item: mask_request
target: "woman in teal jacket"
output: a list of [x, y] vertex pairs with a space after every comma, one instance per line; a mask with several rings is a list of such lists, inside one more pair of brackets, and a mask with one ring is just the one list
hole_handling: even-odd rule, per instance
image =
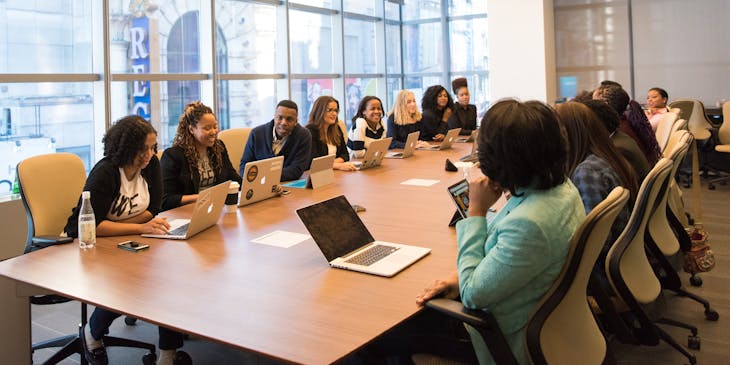
[[[521, 102], [514, 100], [502, 100], [490, 108], [481, 124], [478, 143], [480, 168], [484, 176], [469, 178], [469, 216], [457, 223], [457, 272], [445, 279], [435, 281], [417, 297], [417, 303], [422, 304], [429, 299], [440, 296], [459, 298], [467, 308], [488, 310], [494, 314], [520, 364], [529, 363], [524, 341], [524, 333], [529, 315], [557, 277], [566, 259], [570, 240], [575, 230], [586, 216], [579, 193], [566, 176], [567, 143], [554, 112], [549, 106], [537, 101]], [[468, 329], [480, 364], [495, 363], [475, 330]], [[486, 212], [506, 192], [512, 194], [504, 207], [488, 222]]]

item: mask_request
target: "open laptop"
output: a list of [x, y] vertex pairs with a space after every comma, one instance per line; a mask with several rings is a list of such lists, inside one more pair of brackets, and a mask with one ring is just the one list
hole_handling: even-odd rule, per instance
[[363, 170], [374, 167], [379, 166], [382, 162], [382, 160], [386, 154], [392, 140], [392, 137], [371, 141], [362, 160], [363, 161], [351, 161], [359, 170]]
[[407, 158], [413, 155], [420, 135], [420, 131], [416, 131], [409, 134], [406, 140], [404, 148], [402, 152], [396, 152], [394, 151], [386, 153], [385, 158]]
[[226, 181], [204, 190], [198, 193], [198, 197], [190, 219], [174, 219], [169, 222], [171, 226], [168, 234], [142, 234], [143, 237], [159, 238], [183, 240], [190, 238], [200, 232], [216, 224], [220, 218], [228, 191], [230, 182]]
[[332, 267], [362, 272], [381, 276], [390, 277], [401, 271], [429, 253], [431, 249], [380, 241], [375, 241], [372, 236], [344, 196], [340, 196], [297, 210], [297, 213], [319, 248]]
[[244, 206], [270, 198], [278, 195], [275, 188], [280, 184], [281, 172], [282, 172], [284, 156], [279, 156], [262, 160], [247, 162], [243, 170], [242, 183], [238, 206]]
[[449, 149], [458, 136], [461, 128], [456, 128], [449, 130], [440, 144], [433, 144], [428, 147], [420, 147], [417, 149], [428, 150], [442, 150]]
[[333, 163], [336, 156], [334, 155], [327, 155], [315, 158], [312, 161], [306, 183], [306, 187], [314, 189], [330, 184], [334, 181]]
[[477, 162], [478, 160], [477, 142], [478, 138], [478, 130], [474, 130], [471, 135], [472, 139], [472, 145], [471, 152], [468, 154], [460, 158], [460, 161], [465, 162]]
[[478, 129], [474, 129], [468, 136], [462, 136], [460, 135], [456, 140], [457, 143], [462, 143], [471, 142], [475, 141], [478, 134]]

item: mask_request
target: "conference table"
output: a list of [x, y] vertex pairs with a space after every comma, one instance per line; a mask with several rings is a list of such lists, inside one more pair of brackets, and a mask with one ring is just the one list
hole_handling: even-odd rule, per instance
[[[30, 320], [28, 296], [41, 291], [52, 292], [183, 332], [272, 358], [294, 363], [325, 364], [341, 360], [421, 310], [415, 303], [415, 296], [432, 280], [446, 276], [455, 269], [456, 251], [455, 230], [447, 226], [456, 208], [445, 190], [448, 186], [463, 178], [462, 172], [449, 172], [444, 169], [445, 158], [455, 161], [470, 152], [471, 144], [455, 143], [452, 149], [440, 151], [418, 151], [408, 159], [386, 159], [381, 166], [363, 171], [347, 172], [336, 171], [334, 183], [314, 190], [289, 188], [290, 194], [242, 207], [234, 213], [223, 213], [218, 224], [185, 241], [166, 240], [133, 236], [98, 238], [96, 248], [81, 251], [76, 243], [55, 246], [0, 262], [0, 300], [3, 307], [0, 352], [7, 363], [30, 363]], [[276, 231], [308, 233], [296, 214], [297, 209], [343, 194], [350, 202], [365, 207], [366, 211], [358, 214], [376, 239], [431, 248], [431, 253], [392, 278], [388, 278], [331, 268], [311, 238], [287, 248], [250, 242], [256, 238]], [[116, 244], [129, 238], [150, 245], [149, 249], [135, 253], [117, 249]], [[160, 214], [172, 218], [189, 216], [193, 206], [189, 205]], [[438, 180], [431, 186], [402, 185], [408, 179]], [[341, 229], [335, 220], [331, 229]]]

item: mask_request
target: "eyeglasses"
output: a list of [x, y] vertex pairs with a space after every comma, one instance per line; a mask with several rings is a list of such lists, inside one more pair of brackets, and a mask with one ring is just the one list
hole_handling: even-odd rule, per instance
[[339, 109], [337, 108], [331, 109], [330, 108], [326, 109], [326, 111], [327, 113], [332, 112], [339, 113]]

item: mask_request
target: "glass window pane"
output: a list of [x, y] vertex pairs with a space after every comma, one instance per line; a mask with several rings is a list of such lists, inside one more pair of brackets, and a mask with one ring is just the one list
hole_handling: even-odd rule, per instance
[[246, 3], [239, 1], [225, 0], [227, 1], [217, 1], [216, 19], [218, 27], [218, 32], [216, 41], [217, 57], [217, 69], [219, 73], [281, 73], [286, 71], [286, 58], [279, 55], [280, 48], [278, 42], [277, 28], [278, 24], [277, 11], [276, 6]]
[[384, 8], [385, 12], [385, 18], [391, 20], [395, 20], [399, 21], [400, 19], [400, 6], [396, 3], [391, 2], [386, 0]]
[[405, 79], [405, 83], [404, 88], [413, 91], [420, 109], [421, 98], [426, 89], [430, 86], [434, 85], [441, 84], [440, 78], [437, 76], [427, 76], [423, 77], [419, 76], [406, 76]]
[[339, 4], [339, 1], [321, 0], [291, 0], [288, 2], [322, 8], [332, 9], [337, 5], [335, 4]]
[[355, 74], [374, 73], [378, 72], [377, 62], [376, 25], [380, 23], [350, 19], [345, 19], [344, 25], [345, 29], [344, 39], [345, 51], [345, 69], [346, 73]]
[[423, 23], [415, 25], [408, 25], [403, 27], [403, 37], [405, 41], [405, 50], [404, 61], [406, 73], [423, 72], [438, 72], [442, 71], [443, 60], [442, 43], [442, 35], [440, 23]]
[[349, 127], [352, 118], [357, 112], [360, 101], [364, 96], [371, 95], [381, 97], [378, 93], [378, 78], [346, 78], [345, 81], [345, 120]]
[[201, 40], [209, 42], [211, 32], [201, 28], [199, 19], [201, 6], [199, 1], [189, 1], [161, 0], [153, 7], [144, 7], [147, 2], [143, 2], [139, 9], [135, 8], [130, 10], [129, 2], [111, 2], [110, 7], [111, 61], [111, 70], [115, 73], [201, 73]]
[[449, 0], [449, 15], [452, 16], [466, 15], [481, 14], [487, 14], [487, 1], [460, 0]]
[[402, 8], [403, 19], [404, 21], [411, 20], [425, 19], [436, 18], [440, 18], [441, 14], [441, 0], [404, 0]]
[[290, 24], [291, 54], [291, 68], [293, 73], [334, 73], [333, 51], [332, 47], [334, 43], [333, 38], [333, 16], [292, 10], [289, 17]]
[[385, 51], [386, 57], [386, 72], [390, 74], [402, 72], [401, 47], [400, 26], [397, 24], [387, 24], [385, 37], [386, 47]]
[[376, 16], [380, 16], [380, 14], [377, 14], [376, 3], [378, 3], [374, 0], [343, 0], [344, 6], [344, 11], [349, 12], [367, 15]]
[[[303, 125], [307, 125], [308, 116], [311, 111], [314, 102], [319, 96], [326, 95], [334, 96], [333, 89], [334, 83], [339, 82], [334, 79], [297, 79], [291, 81], [292, 96], [291, 100], [298, 104], [299, 110], [299, 122]], [[337, 100], [340, 102], [340, 113], [339, 118], [341, 119], [343, 115], [345, 107], [341, 100]]]
[[0, 2], [0, 63], [0, 73], [92, 73], [92, 67], [92, 13], [90, 0], [73, 1], [73, 6], [70, 1], [22, 1]]
[[388, 115], [391, 113], [398, 93], [402, 88], [401, 78], [387, 78], [387, 100], [382, 101], [387, 104], [384, 107]]
[[94, 162], [94, 117], [93, 83], [14, 83], [0, 85], [4, 95], [0, 100], [0, 196], [10, 192], [10, 182], [14, 181], [16, 164], [26, 158], [36, 155], [57, 152], [69, 152], [77, 154], [83, 161], [88, 171]]
[[450, 22], [451, 71], [468, 71], [487, 70], [488, 53], [487, 44], [487, 18], [476, 18], [476, 19], [453, 21]]
[[231, 128], [252, 127], [267, 123], [273, 118], [276, 104], [280, 101], [287, 98], [287, 80], [281, 80], [261, 79], [263, 80], [219, 81], [219, 101], [217, 117], [222, 130]]

